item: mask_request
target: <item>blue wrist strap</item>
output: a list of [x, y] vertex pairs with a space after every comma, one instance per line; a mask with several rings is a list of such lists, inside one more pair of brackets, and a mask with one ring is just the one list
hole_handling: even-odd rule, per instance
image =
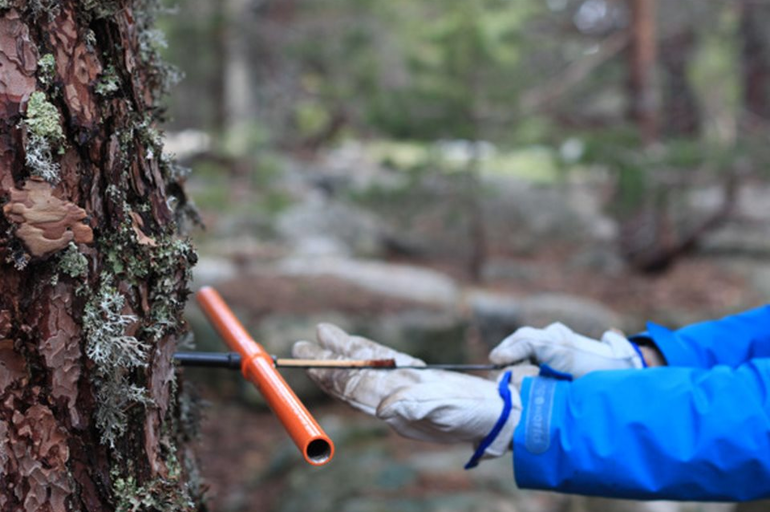
[[487, 448], [492, 444], [502, 429], [509, 418], [512, 407], [512, 398], [509, 386], [511, 375], [511, 371], [506, 371], [500, 380], [498, 388], [498, 392], [504, 403], [503, 411], [492, 429], [482, 441], [470, 459], [463, 468], [467, 470], [477, 466]]
[[643, 368], [647, 368], [648, 366], [642, 353], [638, 345], [634, 342], [629, 340], [629, 341], [636, 352], [640, 358], [643, 366]]

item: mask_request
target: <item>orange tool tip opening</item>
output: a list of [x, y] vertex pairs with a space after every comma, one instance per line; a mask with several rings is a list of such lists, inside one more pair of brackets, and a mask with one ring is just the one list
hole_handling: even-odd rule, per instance
[[334, 457], [334, 445], [329, 438], [321, 437], [309, 440], [303, 450], [303, 455], [305, 459], [309, 464], [317, 466], [322, 466], [328, 463]]

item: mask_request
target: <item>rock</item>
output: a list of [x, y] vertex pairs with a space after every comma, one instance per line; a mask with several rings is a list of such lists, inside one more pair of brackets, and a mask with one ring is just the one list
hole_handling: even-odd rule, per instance
[[603, 305], [589, 299], [563, 294], [543, 294], [526, 297], [517, 297], [488, 291], [475, 291], [468, 296], [468, 303], [473, 315], [473, 322], [487, 348], [491, 349], [506, 337], [520, 327], [528, 326], [542, 328], [554, 322], [561, 322], [580, 334], [597, 338], [610, 328], [622, 329], [625, 325], [621, 316]]
[[466, 340], [467, 321], [451, 311], [436, 311], [413, 309], [413, 310], [385, 315], [375, 319], [362, 318], [362, 323], [356, 327], [356, 332], [395, 349], [432, 363], [461, 363], [467, 361]]
[[524, 298], [520, 304], [520, 321], [522, 326], [526, 325], [541, 328], [557, 321], [563, 323], [576, 332], [590, 337], [599, 338], [603, 332], [611, 328], [624, 329], [622, 316], [603, 305], [592, 300], [570, 295], [549, 293]]
[[[292, 357], [291, 353], [293, 344], [299, 340], [316, 341], [315, 332], [317, 324], [324, 322], [332, 323], [348, 331], [353, 330], [353, 324], [349, 318], [334, 312], [307, 315], [276, 314], [266, 317], [251, 329], [257, 339], [269, 353], [282, 357]], [[298, 369], [284, 369], [280, 372], [289, 385], [304, 402], [312, 402], [321, 399], [326, 399], [326, 395], [307, 376], [304, 370]], [[263, 404], [262, 399], [255, 390], [248, 393], [249, 399]]]
[[390, 297], [446, 307], [454, 306], [459, 299], [459, 290], [453, 279], [442, 273], [414, 266], [393, 264], [373, 261], [338, 258], [295, 258], [284, 259], [278, 266], [278, 271], [285, 275], [300, 276], [330, 276], [349, 282], [367, 290]]
[[[583, 241], [595, 235], [604, 237], [606, 219], [594, 208], [575, 208], [568, 192], [561, 188], [539, 185], [503, 176], [485, 176], [484, 185], [490, 192], [486, 195], [484, 203], [484, 217], [488, 232], [504, 238], [511, 248], [524, 253], [536, 250], [556, 241]], [[603, 226], [596, 227], [597, 223]]]
[[592, 244], [587, 247], [577, 252], [569, 259], [568, 264], [570, 267], [580, 270], [587, 270], [610, 276], [619, 276], [624, 270], [626, 266], [624, 261], [613, 247], [602, 244]]
[[487, 349], [491, 349], [506, 337], [522, 325], [521, 320], [521, 300], [509, 295], [483, 291], [477, 291], [470, 294], [467, 299], [473, 316], [473, 323], [480, 335]]
[[482, 271], [482, 278], [484, 282], [495, 283], [501, 281], [511, 281], [524, 284], [537, 282], [542, 276], [544, 268], [536, 263], [525, 262], [502, 259], [492, 259], [484, 264]]
[[[329, 252], [329, 247], [333, 247], [332, 254], [339, 255], [351, 254], [369, 256], [380, 254], [382, 250], [381, 235], [382, 228], [374, 216], [353, 206], [329, 200], [319, 196], [311, 196], [304, 202], [296, 205], [281, 214], [276, 223], [277, 232], [300, 253], [307, 252], [309, 246], [317, 250], [319, 241], [323, 239], [324, 251]], [[310, 253], [315, 255], [311, 249]]]
[[335, 324], [344, 330], [350, 331], [354, 327], [353, 320], [335, 312], [321, 312], [309, 315], [273, 314], [261, 320], [253, 329], [259, 341], [270, 353], [283, 357], [290, 357], [293, 344], [299, 340], [315, 341], [316, 326], [323, 322]]
[[705, 236], [700, 245], [700, 251], [710, 254], [728, 255], [732, 256], [741, 255], [759, 257], [767, 257], [770, 253], [770, 226], [766, 225], [743, 224], [737, 223], [729, 223], [721, 228]]
[[373, 188], [386, 189], [397, 189], [405, 186], [409, 178], [405, 173], [396, 172], [376, 162], [370, 150], [364, 145], [356, 141], [345, 141], [339, 146], [322, 153], [320, 161], [315, 164], [308, 175], [315, 185], [332, 194], [344, 193], [348, 191], [365, 191]]
[[225, 258], [211, 257], [201, 257], [193, 269], [193, 279], [191, 285], [192, 290], [196, 290], [204, 286], [217, 284], [216, 283], [232, 279], [237, 275], [237, 266], [230, 260]]
[[322, 235], [309, 235], [296, 241], [293, 248], [293, 255], [301, 257], [323, 258], [338, 257], [350, 257], [350, 249], [341, 241], [335, 238]]

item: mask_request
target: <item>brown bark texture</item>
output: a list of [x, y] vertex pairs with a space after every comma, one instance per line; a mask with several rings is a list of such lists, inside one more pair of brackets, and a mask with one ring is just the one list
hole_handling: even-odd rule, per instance
[[655, 141], [658, 136], [657, 101], [655, 89], [655, 73], [657, 57], [656, 22], [656, 0], [630, 0], [631, 24], [631, 42], [629, 50], [629, 114], [639, 127], [641, 137], [645, 144], [649, 144]]
[[200, 494], [194, 479], [194, 460], [186, 443], [192, 435], [172, 362], [175, 346], [186, 330], [181, 316], [194, 254], [188, 242], [177, 234], [187, 207], [181, 186], [182, 172], [162, 152], [162, 142], [156, 127], [162, 111], [158, 102], [175, 73], [158, 58], [158, 33], [152, 29], [155, 0], [2, 0], [0, 8], [0, 286], [0, 511], [194, 510]]

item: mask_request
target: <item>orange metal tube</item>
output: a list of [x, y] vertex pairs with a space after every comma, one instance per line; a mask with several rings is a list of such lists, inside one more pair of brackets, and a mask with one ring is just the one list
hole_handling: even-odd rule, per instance
[[255, 384], [294, 442], [300, 450], [307, 462], [313, 465], [323, 465], [329, 462], [334, 454], [334, 445], [275, 368], [271, 356], [248, 333], [216, 290], [210, 287], [204, 287], [196, 295], [197, 300], [215, 328], [224, 339], [229, 347], [240, 354], [242, 359], [242, 372], [245, 378]]

